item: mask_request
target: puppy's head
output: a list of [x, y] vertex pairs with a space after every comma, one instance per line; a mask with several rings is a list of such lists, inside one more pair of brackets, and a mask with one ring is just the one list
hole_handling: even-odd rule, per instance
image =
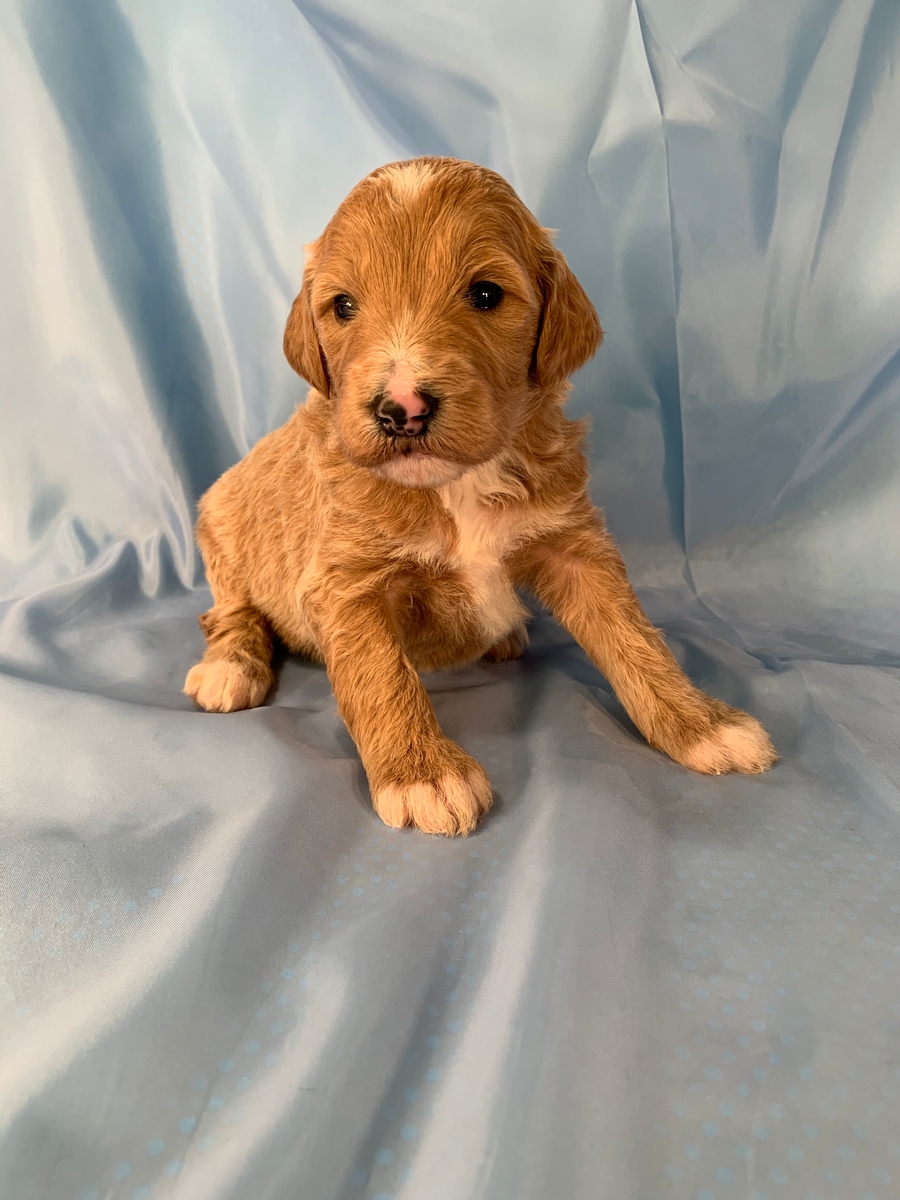
[[594, 354], [602, 335], [594, 308], [550, 238], [500, 175], [479, 166], [451, 159], [423, 158], [379, 168], [353, 189], [309, 253], [301, 289], [287, 323], [284, 352], [295, 370], [332, 401], [341, 448], [352, 462], [396, 483], [421, 487], [441, 486], [504, 450], [531, 403], [552, 403], [563, 397], [565, 380]]

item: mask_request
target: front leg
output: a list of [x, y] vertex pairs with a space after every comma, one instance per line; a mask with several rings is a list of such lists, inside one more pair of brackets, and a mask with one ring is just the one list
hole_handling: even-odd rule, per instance
[[395, 827], [413, 826], [427, 833], [450, 835], [470, 833], [493, 802], [488, 778], [479, 764], [441, 732], [429, 697], [418, 675], [406, 657], [391, 626], [385, 588], [366, 586], [330, 574], [310, 599], [309, 614], [314, 625], [341, 714], [358, 749], [369, 781], [374, 808], [385, 824]]
[[757, 773], [770, 768], [778, 758], [765, 731], [755, 719], [696, 689], [681, 669], [659, 633], [648, 621], [631, 587], [617, 548], [598, 514], [571, 533], [557, 535], [527, 548], [516, 565], [517, 582], [534, 592], [581, 645], [609, 681], [628, 714], [650, 744], [688, 768], [710, 775], [734, 771]]

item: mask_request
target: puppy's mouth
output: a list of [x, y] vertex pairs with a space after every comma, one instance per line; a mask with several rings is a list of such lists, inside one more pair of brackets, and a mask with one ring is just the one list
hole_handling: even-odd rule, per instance
[[377, 453], [368, 457], [367, 461], [358, 463], [378, 479], [413, 489], [441, 487], [460, 477], [471, 464], [459, 461], [457, 456], [441, 445], [440, 439], [427, 433], [414, 436], [397, 436], [386, 438], [382, 435]]
[[384, 465], [399, 461], [412, 462], [428, 459], [447, 459], [458, 457], [445, 443], [437, 429], [430, 428], [418, 433], [410, 434], [393, 433], [386, 435], [383, 429], [377, 429], [375, 452], [369, 465]]
[[392, 448], [391, 458], [400, 457], [407, 460], [415, 460], [436, 457], [436, 451], [430, 446], [420, 439], [405, 438], [401, 439], [395, 439], [395, 443]]
[[442, 486], [459, 477], [466, 469], [465, 465], [451, 460], [429, 441], [426, 434], [413, 437], [395, 437], [388, 440], [379, 461], [368, 464], [369, 471], [378, 478], [406, 487], [417, 488], [429, 488]]

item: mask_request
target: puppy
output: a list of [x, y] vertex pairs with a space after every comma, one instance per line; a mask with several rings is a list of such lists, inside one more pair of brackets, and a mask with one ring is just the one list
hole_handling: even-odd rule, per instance
[[757, 720], [695, 689], [645, 616], [629, 584], [621, 558], [588, 494], [583, 425], [563, 415], [570, 375], [592, 357], [603, 337], [595, 310], [559, 251], [507, 183], [491, 170], [449, 158], [421, 158], [379, 168], [354, 188], [309, 252], [301, 287], [287, 321], [283, 348], [292, 367], [313, 386], [304, 405], [223, 476], [203, 497], [196, 530], [215, 604], [200, 620], [207, 642], [205, 656], [188, 674], [184, 691], [205, 710], [224, 712], [262, 705], [273, 684], [273, 634], [295, 653], [325, 663], [340, 711], [364, 762], [375, 809], [385, 824], [447, 835], [469, 833], [492, 803], [490, 782], [479, 764], [443, 734], [418, 674], [474, 661], [515, 659], [527, 645], [522, 589], [546, 605], [603, 672], [646, 741], [685, 767], [708, 774], [764, 771], [777, 757]]

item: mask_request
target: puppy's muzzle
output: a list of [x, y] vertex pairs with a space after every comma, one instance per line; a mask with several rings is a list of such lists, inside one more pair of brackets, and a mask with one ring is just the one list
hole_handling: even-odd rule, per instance
[[400, 395], [396, 393], [390, 395], [382, 394], [376, 400], [374, 408], [375, 416], [383, 432], [390, 437], [418, 437], [427, 432], [429, 423], [433, 416], [437, 407], [437, 398], [428, 393], [411, 390]]

